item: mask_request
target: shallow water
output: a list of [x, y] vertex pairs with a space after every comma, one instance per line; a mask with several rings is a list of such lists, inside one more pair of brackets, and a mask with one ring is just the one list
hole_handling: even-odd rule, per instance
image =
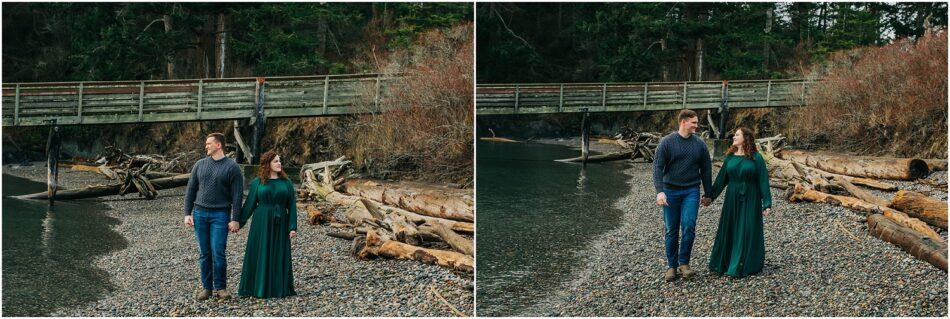
[[494, 316], [517, 315], [522, 310], [558, 288], [585, 259], [576, 253], [586, 248], [597, 236], [616, 227], [623, 212], [613, 207], [614, 202], [628, 192], [627, 177], [621, 173], [625, 164], [619, 162], [582, 165], [557, 162], [553, 159], [576, 157], [580, 152], [565, 146], [528, 143], [497, 143], [479, 142], [477, 152], [477, 313], [481, 316]]
[[2, 310], [4, 316], [45, 316], [57, 308], [77, 306], [96, 300], [113, 289], [107, 272], [94, 266], [94, 260], [98, 257], [127, 246], [127, 241], [111, 228], [120, 221], [106, 215], [109, 206], [93, 201], [70, 201], [56, 202], [54, 206], [49, 206], [47, 201], [22, 200], [9, 197], [47, 190], [45, 184], [4, 174], [2, 178], [3, 187], [2, 212], [2, 277], [3, 281]]

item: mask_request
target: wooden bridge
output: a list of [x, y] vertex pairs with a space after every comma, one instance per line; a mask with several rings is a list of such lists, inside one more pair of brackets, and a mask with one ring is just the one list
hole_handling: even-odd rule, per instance
[[58, 125], [116, 124], [239, 119], [255, 119], [259, 110], [265, 118], [329, 116], [375, 112], [394, 77], [381, 74], [354, 74], [286, 77], [135, 81], [95, 82], [14, 83], [2, 84], [2, 126], [27, 126], [48, 125], [54, 121]]
[[478, 84], [476, 90], [476, 107], [478, 116], [489, 115], [542, 114], [585, 112], [610, 112], [655, 111], [687, 109], [700, 110], [704, 109], [739, 108], [805, 106], [807, 92], [816, 82], [794, 79], [781, 80], [769, 80], [677, 82], [615, 83], [564, 83], [542, 84]]

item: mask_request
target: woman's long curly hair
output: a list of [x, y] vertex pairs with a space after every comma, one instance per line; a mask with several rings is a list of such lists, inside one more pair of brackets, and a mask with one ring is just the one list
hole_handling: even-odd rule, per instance
[[[270, 178], [271, 170], [270, 162], [278, 155], [273, 150], [269, 150], [262, 155], [258, 171], [258, 175], [259, 179], [262, 184], [266, 184]], [[279, 178], [288, 179], [288, 177], [283, 169], [278, 174]]]
[[[743, 136], [744, 140], [741, 146], [743, 150], [745, 156], [751, 159], [754, 159], [754, 154], [758, 151], [755, 142], [755, 136], [753, 132], [749, 129], [745, 127], [740, 127], [736, 129], [736, 133], [737, 132], [741, 131]], [[738, 147], [732, 144], [727, 151], [727, 155], [729, 154], [733, 154], [738, 151]]]

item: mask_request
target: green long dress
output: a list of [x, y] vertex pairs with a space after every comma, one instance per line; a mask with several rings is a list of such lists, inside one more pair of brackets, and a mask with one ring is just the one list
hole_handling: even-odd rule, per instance
[[243, 227], [249, 218], [253, 218], [249, 232], [238, 294], [242, 296], [252, 296], [260, 298], [284, 297], [296, 295], [294, 288], [289, 232], [297, 230], [297, 216], [294, 187], [291, 181], [283, 178], [271, 179], [265, 184], [260, 182], [260, 178], [255, 178], [250, 184], [247, 198], [242, 209], [239, 223]]
[[743, 277], [761, 272], [763, 267], [765, 254], [762, 210], [771, 207], [772, 203], [768, 174], [763, 157], [757, 151], [751, 159], [745, 156], [728, 155], [723, 161], [723, 165], [714, 183], [711, 196], [714, 200], [725, 188], [726, 192], [723, 204], [719, 224], [708, 267], [713, 272], [734, 277]]

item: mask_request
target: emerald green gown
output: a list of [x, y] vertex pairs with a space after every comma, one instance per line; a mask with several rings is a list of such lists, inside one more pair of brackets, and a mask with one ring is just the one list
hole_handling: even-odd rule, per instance
[[757, 151], [752, 159], [745, 156], [728, 155], [723, 161], [723, 165], [714, 183], [711, 196], [714, 200], [725, 188], [726, 192], [719, 223], [708, 266], [710, 271], [734, 277], [743, 277], [761, 272], [763, 267], [765, 254], [762, 210], [771, 207], [772, 203], [768, 174], [763, 157]]
[[250, 183], [247, 199], [243, 206], [239, 222], [242, 228], [249, 218], [253, 218], [249, 232], [238, 294], [242, 296], [252, 296], [260, 298], [284, 297], [296, 295], [294, 288], [289, 232], [297, 230], [297, 217], [295, 193], [293, 183], [285, 178], [271, 179], [263, 185], [258, 177]]

